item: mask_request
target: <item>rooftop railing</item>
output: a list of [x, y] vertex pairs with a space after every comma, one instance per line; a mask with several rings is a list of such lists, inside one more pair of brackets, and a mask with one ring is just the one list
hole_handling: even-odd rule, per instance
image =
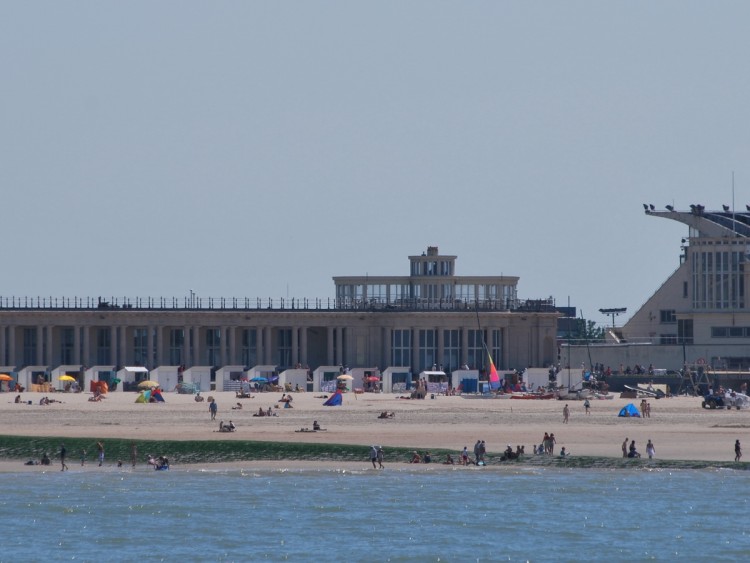
[[44, 296], [30, 297], [0, 296], [0, 310], [150, 310], [173, 311], [224, 311], [229, 310], [248, 311], [253, 310], [278, 311], [301, 310], [371, 311], [465, 311], [469, 310], [523, 312], [556, 312], [553, 299], [502, 300], [496, 299], [468, 300], [454, 299], [427, 299], [407, 298], [388, 301], [380, 299], [288, 298], [273, 298], [199, 297], [194, 295], [181, 297], [64, 297]]

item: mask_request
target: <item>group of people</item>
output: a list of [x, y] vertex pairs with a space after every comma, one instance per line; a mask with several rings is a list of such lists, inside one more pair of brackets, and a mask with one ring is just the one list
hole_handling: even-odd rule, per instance
[[277, 414], [272, 411], [272, 407], [269, 406], [267, 410], [265, 410], [261, 407], [259, 407], [258, 412], [254, 414], [253, 413], [253, 417], [266, 417], [277, 416]]
[[[628, 445], [629, 439], [626, 437], [621, 446], [623, 458], [640, 458], [641, 454], [637, 450], [635, 440], [631, 440]], [[649, 439], [646, 446], [646, 452], [649, 459], [653, 459], [655, 456], [655, 446], [651, 439]]]
[[225, 424], [223, 420], [221, 420], [219, 426], [219, 432], [234, 432], [236, 429], [236, 427], [230, 419], [229, 424]]
[[292, 407], [293, 397], [290, 395], [292, 394], [288, 394], [284, 393], [278, 402], [283, 404], [285, 409], [286, 408], [294, 408]]
[[648, 402], [645, 398], [641, 400], [640, 406], [640, 410], [643, 418], [650, 418], [651, 406], [650, 402]]
[[534, 445], [534, 454], [554, 455], [554, 448], [556, 443], [556, 439], [554, 433], [549, 433], [545, 432], [543, 438], [542, 443], [538, 446]]

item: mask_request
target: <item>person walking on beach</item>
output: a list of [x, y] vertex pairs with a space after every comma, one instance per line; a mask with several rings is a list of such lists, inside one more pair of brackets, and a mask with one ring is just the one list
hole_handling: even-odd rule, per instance
[[742, 456], [740, 440], [738, 438], [735, 443], [735, 462], [739, 462]]
[[61, 471], [64, 471], [69, 469], [65, 462], [67, 451], [64, 444], [65, 443], [61, 444], [61, 445], [59, 454], [61, 462]]
[[584, 402], [585, 414], [588, 415], [590, 414], [590, 403], [588, 397]]
[[653, 458], [655, 454], [655, 447], [651, 439], [649, 439], [646, 446], [646, 450], [649, 459], [653, 459]]
[[622, 444], [622, 457], [627, 458], [628, 456], [628, 438], [627, 436]]
[[474, 446], [473, 451], [475, 458], [475, 464], [478, 465], [480, 460], [480, 454], [481, 440], [477, 440], [476, 444]]
[[563, 409], [563, 421], [566, 425], [569, 421], [569, 408], [568, 404], [566, 404]]
[[87, 450], [83, 449], [81, 451], [81, 466], [85, 466], [86, 456], [86, 451]]
[[135, 442], [131, 442], [131, 464], [134, 469], [136, 465], [137, 453], [137, 446]]
[[99, 441], [98, 440], [97, 445], [97, 446], [99, 466], [100, 468], [103, 464], [104, 458], [104, 447], [103, 442]]
[[378, 469], [377, 468], [376, 464], [378, 455], [378, 450], [377, 446], [373, 445], [371, 446], [370, 455], [370, 460], [372, 464], [374, 469]]
[[217, 413], [218, 409], [218, 405], [214, 399], [212, 399], [209, 404], [209, 408], [210, 416], [211, 420], [215, 420]]
[[377, 460], [379, 468], [382, 469], [384, 468], [383, 463], [384, 456], [384, 452], [382, 446], [378, 446], [377, 453]]

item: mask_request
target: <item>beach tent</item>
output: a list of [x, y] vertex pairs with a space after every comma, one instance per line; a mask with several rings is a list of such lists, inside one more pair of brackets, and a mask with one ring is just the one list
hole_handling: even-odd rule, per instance
[[323, 404], [325, 406], [338, 406], [342, 405], [342, 395], [340, 391], [337, 391], [326, 400]]
[[150, 403], [151, 391], [141, 391], [137, 398], [136, 397], [135, 403]]
[[629, 403], [622, 408], [619, 413], [618, 417], [639, 417], [641, 416], [637, 408], [631, 403]]
[[155, 389], [151, 391], [151, 392], [153, 399], [157, 402], [165, 402], [165, 401], [160, 390], [159, 389]]

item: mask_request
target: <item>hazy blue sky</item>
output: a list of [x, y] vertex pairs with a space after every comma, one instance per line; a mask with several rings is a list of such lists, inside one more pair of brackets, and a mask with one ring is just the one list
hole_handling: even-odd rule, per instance
[[179, 2], [3, 2], [0, 6], [0, 121], [3, 296], [185, 296], [192, 288], [202, 297], [333, 297], [333, 275], [408, 275], [408, 257], [434, 245], [458, 258], [458, 275], [518, 275], [520, 298], [554, 297], [562, 306], [569, 300], [593, 321], [606, 322], [598, 308], [627, 306], [630, 317], [678, 265], [680, 239], [688, 230], [676, 222], [644, 216], [642, 202], [686, 208], [694, 202], [715, 210], [732, 199], [731, 175], [734, 170], [736, 208], [750, 202], [750, 33], [750, 2], [619, 2], [323, 2]]

